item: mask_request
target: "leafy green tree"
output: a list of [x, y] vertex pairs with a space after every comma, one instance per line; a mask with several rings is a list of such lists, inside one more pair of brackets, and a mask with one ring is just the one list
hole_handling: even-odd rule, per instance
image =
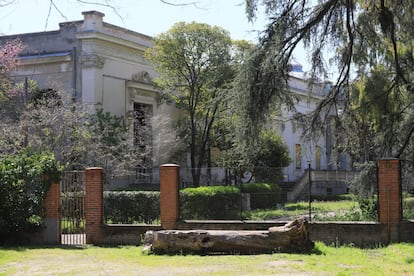
[[283, 172], [283, 168], [289, 165], [291, 160], [287, 146], [283, 139], [276, 130], [272, 129], [267, 129], [269, 130], [264, 130], [260, 133], [259, 144], [260, 145], [257, 151], [257, 155], [255, 157], [255, 162], [254, 175], [256, 179], [256, 182], [272, 183], [276, 183], [279, 181], [283, 181], [284, 177]]
[[343, 137], [343, 143], [347, 152], [351, 155], [354, 161], [361, 163], [376, 159], [385, 155], [392, 156], [392, 151], [395, 145], [399, 143], [399, 137], [394, 134], [401, 132], [399, 124], [404, 119], [399, 107], [405, 104], [397, 100], [399, 97], [395, 96], [396, 91], [388, 88], [389, 81], [386, 73], [383, 67], [374, 68], [369, 76], [363, 76], [353, 82], [350, 91], [350, 95], [346, 112], [341, 116], [341, 125]]
[[169, 91], [164, 95], [175, 104], [177, 108], [181, 109], [184, 115], [179, 125], [180, 129], [178, 132], [189, 148], [191, 165], [193, 169], [193, 182], [198, 185], [200, 174], [200, 168], [207, 164], [210, 148], [212, 143], [211, 138], [212, 130], [217, 117], [224, 108], [233, 75], [231, 64], [231, 40], [228, 32], [220, 28], [198, 23], [190, 23], [178, 22], [169, 31], [162, 33], [154, 38], [154, 47], [149, 49], [146, 53], [147, 58], [152, 61], [160, 75], [156, 83], [165, 91]]

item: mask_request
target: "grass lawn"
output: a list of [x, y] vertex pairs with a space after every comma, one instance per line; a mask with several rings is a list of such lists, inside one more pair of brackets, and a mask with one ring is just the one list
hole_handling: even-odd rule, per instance
[[[355, 218], [347, 214], [351, 214], [358, 212], [359, 208], [358, 203], [352, 200], [342, 200], [338, 201], [313, 201], [311, 204], [312, 216], [314, 216], [314, 220], [330, 220], [329, 214], [332, 219], [345, 220], [352, 220]], [[292, 203], [287, 203], [282, 209], [262, 210], [257, 210], [247, 211], [243, 214], [248, 218], [254, 220], [266, 220], [279, 219], [283, 218], [287, 220], [293, 219], [299, 216], [303, 215], [307, 215], [309, 211], [309, 203], [304, 201], [300, 202]], [[335, 217], [332, 217], [332, 213], [336, 215]]]
[[362, 249], [350, 247], [342, 247], [338, 248], [326, 246], [321, 243], [317, 243], [315, 253], [307, 255], [293, 254], [200, 256], [194, 255], [176, 255], [172, 256], [160, 255], [147, 255], [142, 253], [142, 247], [98, 247], [94, 246], [83, 248], [0, 248], [0, 275], [414, 275], [414, 244], [394, 244], [387, 247], [368, 249]]

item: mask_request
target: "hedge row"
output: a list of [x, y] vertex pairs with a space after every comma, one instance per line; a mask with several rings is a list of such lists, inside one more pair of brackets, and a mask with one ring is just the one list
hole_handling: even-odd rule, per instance
[[[205, 187], [189, 188], [180, 190], [180, 214], [182, 219], [239, 219], [241, 202], [239, 187], [227, 186], [203, 186]], [[141, 191], [106, 191], [104, 195], [105, 220], [109, 223], [121, 223], [125, 224], [140, 223], [147, 223], [149, 224], [159, 222], [160, 209], [159, 192]], [[242, 184], [242, 193], [250, 193], [250, 203], [252, 209], [268, 209], [276, 207], [280, 197], [280, 187], [275, 184], [269, 184], [260, 183], [256, 184]]]
[[159, 221], [160, 211], [160, 207], [159, 192], [141, 191], [106, 191], [104, 194], [104, 209], [105, 221], [108, 223], [123, 224], [144, 223], [151, 224]]
[[240, 209], [240, 193], [238, 188], [229, 186], [209, 186], [207, 187], [187, 188], [180, 191], [180, 209], [181, 217], [185, 219], [236, 219]]
[[275, 208], [280, 201], [281, 195], [281, 188], [277, 184], [257, 183], [245, 183], [241, 185], [242, 193], [250, 193], [250, 204], [251, 209], [268, 209]]

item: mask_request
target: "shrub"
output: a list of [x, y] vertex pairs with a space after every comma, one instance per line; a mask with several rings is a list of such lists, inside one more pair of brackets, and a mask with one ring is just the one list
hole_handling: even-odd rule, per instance
[[204, 187], [191, 188], [187, 188], [180, 191], [180, 207], [181, 217], [187, 219], [235, 219], [240, 209], [240, 192], [237, 187], [227, 186], [202, 186]]
[[312, 195], [312, 200], [323, 201], [339, 201], [348, 200], [352, 201], [357, 199], [356, 198], [357, 196], [353, 194], [339, 194], [337, 195]]
[[406, 219], [414, 219], [414, 197], [406, 197], [408, 198], [403, 198], [403, 217]]
[[275, 208], [280, 201], [281, 193], [281, 188], [277, 184], [257, 183], [243, 183], [242, 186], [242, 193], [250, 193], [250, 204], [252, 209], [268, 209]]
[[44, 215], [43, 201], [51, 184], [59, 181], [62, 168], [50, 153], [31, 152], [30, 150], [25, 150], [13, 155], [4, 155], [0, 161], [0, 233], [1, 239], [5, 240], [11, 237], [15, 237], [20, 233], [27, 231], [31, 231], [42, 224]]
[[151, 191], [153, 192], [145, 191], [106, 191], [104, 194], [104, 213], [106, 222], [127, 224], [140, 223], [144, 223], [151, 224], [159, 221], [160, 213], [160, 199], [159, 192]]
[[373, 221], [377, 221], [378, 219], [378, 211], [377, 213], [378, 207], [378, 202], [376, 197], [371, 197], [367, 198], [359, 197], [358, 200], [359, 205], [362, 215], [361, 221], [362, 220]]

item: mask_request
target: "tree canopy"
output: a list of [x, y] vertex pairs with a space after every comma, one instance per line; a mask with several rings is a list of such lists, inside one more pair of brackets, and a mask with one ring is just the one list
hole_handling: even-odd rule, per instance
[[[283, 95], [281, 87], [285, 86], [293, 51], [303, 44], [308, 53], [311, 66], [311, 81], [332, 80], [334, 85], [328, 95], [319, 105], [310, 123], [316, 125], [321, 110], [330, 109], [343, 118], [355, 115], [355, 94], [358, 93], [365, 106], [369, 106], [376, 122], [377, 134], [393, 139], [388, 143], [386, 139], [374, 146], [383, 148], [376, 157], [387, 156], [401, 157], [411, 146], [414, 133], [414, 117], [412, 113], [414, 100], [413, 79], [413, 43], [414, 35], [412, 31], [414, 10], [414, 2], [410, 0], [389, 1], [385, 0], [371, 0], [367, 1], [353, 0], [340, 1], [336, 0], [315, 1], [311, 0], [286, 0], [282, 1], [266, 0], [246, 0], [246, 11], [250, 20], [254, 20], [258, 7], [262, 5], [269, 22], [262, 34], [258, 46], [245, 67], [248, 87], [247, 96], [244, 105], [251, 117], [246, 122], [254, 128], [264, 115], [254, 115], [254, 109], [267, 110], [272, 100]], [[364, 82], [364, 92], [355, 88], [354, 79]], [[344, 130], [345, 125], [338, 123], [337, 130]], [[405, 125], [404, 130], [396, 126]], [[273, 78], [268, 78], [273, 73]]]
[[[225, 107], [226, 95], [232, 79], [231, 60], [231, 47], [232, 43], [228, 32], [221, 28], [200, 23], [191, 23], [179, 22], [166, 32], [160, 34], [154, 38], [154, 47], [147, 50], [146, 55], [154, 64], [160, 76], [156, 81], [159, 86], [168, 93], [164, 95], [187, 115], [181, 120], [181, 136], [186, 142], [190, 151], [191, 168], [200, 168], [207, 164], [211, 142], [211, 136], [214, 123], [220, 113]], [[199, 174], [196, 170], [193, 174], [194, 183], [198, 183]]]

